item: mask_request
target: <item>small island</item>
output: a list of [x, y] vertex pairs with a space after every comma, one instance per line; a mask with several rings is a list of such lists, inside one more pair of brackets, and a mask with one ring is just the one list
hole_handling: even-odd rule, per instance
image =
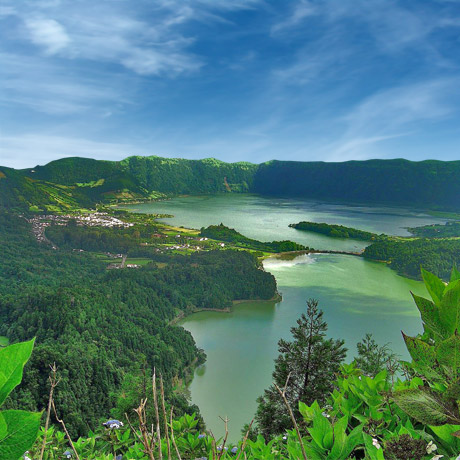
[[339, 238], [348, 238], [366, 241], [379, 241], [384, 240], [388, 237], [383, 234], [378, 234], [357, 229], [340, 225], [323, 223], [319, 223], [306, 221], [303, 221], [298, 223], [289, 225], [289, 227], [299, 230], [313, 232], [323, 234], [330, 237]]

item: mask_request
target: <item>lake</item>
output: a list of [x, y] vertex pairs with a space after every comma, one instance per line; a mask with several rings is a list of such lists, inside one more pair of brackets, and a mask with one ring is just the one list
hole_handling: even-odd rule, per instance
[[[290, 329], [305, 310], [305, 301], [310, 298], [316, 298], [328, 324], [330, 337], [345, 339], [351, 360], [356, 348], [356, 344], [369, 331], [380, 344], [389, 343], [389, 347], [406, 359], [407, 355], [401, 336], [401, 330], [408, 334], [415, 334], [421, 330], [421, 322], [409, 291], [427, 296], [423, 283], [399, 276], [383, 264], [367, 261], [358, 257], [342, 255], [316, 254], [300, 256], [290, 261], [272, 258], [264, 261], [264, 268], [275, 276], [283, 298], [281, 302], [248, 302], [236, 305], [230, 313], [201, 312], [189, 316], [180, 324], [192, 333], [198, 346], [204, 349], [208, 358], [206, 364], [197, 369], [190, 387], [192, 402], [198, 405], [209, 428], [217, 435], [223, 435], [223, 424], [218, 416], [229, 416], [230, 439], [236, 440], [243, 425], [251, 420], [256, 408], [256, 398], [270, 385], [274, 359], [277, 355], [277, 343], [280, 338], [290, 339]], [[408, 235], [406, 228], [445, 221], [417, 211], [375, 206], [354, 206], [305, 200], [270, 198], [244, 194], [230, 194], [199, 197], [182, 197], [164, 201], [127, 206], [132, 211], [175, 215], [163, 221], [173, 225], [196, 228], [222, 223], [233, 228], [249, 237], [264, 241], [289, 239], [316, 249], [329, 249], [355, 251], [366, 247], [366, 242], [332, 238], [288, 228], [289, 224], [304, 220], [344, 225], [378, 233], [397, 235]]]

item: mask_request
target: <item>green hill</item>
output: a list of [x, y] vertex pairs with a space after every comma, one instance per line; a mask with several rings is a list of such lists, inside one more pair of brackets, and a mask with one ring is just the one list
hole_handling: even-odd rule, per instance
[[91, 207], [100, 202], [110, 203], [149, 199], [164, 195], [248, 192], [264, 195], [297, 197], [333, 201], [395, 205], [407, 205], [444, 210], [460, 210], [460, 161], [443, 162], [434, 160], [415, 162], [400, 159], [392, 160], [351, 161], [340, 163], [271, 161], [257, 165], [245, 162], [227, 163], [214, 159], [192, 160], [133, 156], [119, 162], [104, 161], [81, 158], [66, 158], [30, 169], [16, 170], [9, 168], [0, 168], [0, 207], [25, 209], [35, 206], [41, 209], [69, 209], [81, 207]]
[[460, 209], [460, 161], [445, 162], [432, 160], [416, 162], [401, 159], [389, 160], [352, 161], [340, 163], [310, 162], [292, 162], [272, 161], [260, 165], [254, 178], [252, 191], [264, 195], [275, 195], [310, 198], [346, 202], [361, 202], [397, 205], [407, 205], [445, 209]]

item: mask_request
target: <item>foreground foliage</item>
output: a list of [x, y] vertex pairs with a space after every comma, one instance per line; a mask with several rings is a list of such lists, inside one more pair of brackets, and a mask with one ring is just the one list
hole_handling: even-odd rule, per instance
[[[28, 412], [23, 410], [5, 410], [0, 412], [0, 458], [3, 460], [15, 460], [32, 446], [37, 436], [40, 425], [41, 413]], [[30, 357], [34, 343], [34, 339], [28, 342], [11, 345], [4, 348], [0, 349], [0, 405], [1, 407], [7, 397], [16, 386], [21, 382], [24, 366]]]
[[[282, 352], [276, 366], [275, 377], [288, 377], [283, 391], [277, 386], [281, 401], [276, 403], [277, 410], [287, 409], [294, 428], [286, 427], [277, 434], [263, 433], [263, 423], [254, 431], [250, 426], [244, 439], [235, 444], [227, 443], [227, 437], [215, 440], [210, 433], [203, 432], [196, 414], [173, 418], [171, 409], [169, 417], [163, 403], [153, 404], [155, 416], [152, 423], [147, 423], [147, 400], [142, 400], [135, 412], [129, 411], [124, 427], [118, 422], [115, 427], [98, 429], [74, 441], [71, 453], [64, 434], [52, 427], [46, 433], [44, 459], [61, 459], [65, 451], [82, 459], [114, 459], [151, 460], [155, 458], [188, 459], [205, 458], [214, 460], [236, 458], [275, 460], [287, 459], [322, 460], [458, 460], [460, 452], [460, 431], [459, 397], [460, 347], [457, 342], [460, 313], [460, 272], [454, 269], [448, 285], [426, 271], [423, 275], [431, 300], [413, 296], [422, 316], [424, 331], [419, 337], [404, 337], [413, 361], [405, 364], [408, 379], [397, 379], [391, 368], [375, 373], [378, 367], [386, 367], [393, 360], [385, 347], [376, 347], [370, 336], [361, 341], [360, 365], [367, 367], [367, 376], [355, 363], [339, 365], [344, 351], [342, 341], [326, 341], [324, 334], [326, 326], [315, 302], [309, 301], [307, 312], [293, 329], [294, 341], [280, 343]], [[337, 357], [329, 373], [330, 381], [325, 381], [306, 364], [314, 362], [318, 370], [320, 357], [329, 362], [333, 354]], [[44, 430], [27, 456], [33, 460], [37, 459], [45, 436]], [[158, 388], [155, 377], [149, 393], [153, 394], [152, 402], [158, 401]], [[307, 374], [312, 378], [311, 385], [301, 390]], [[310, 391], [316, 396], [313, 402], [308, 401]], [[288, 386], [292, 374], [293, 384]]]

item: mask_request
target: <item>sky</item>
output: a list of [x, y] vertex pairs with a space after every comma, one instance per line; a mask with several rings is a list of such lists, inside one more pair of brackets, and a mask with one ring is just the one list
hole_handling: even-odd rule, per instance
[[131, 155], [152, 155], [187, 158], [216, 158], [226, 161], [262, 162], [267, 160], [338, 161], [389, 158], [460, 160], [460, 0], [95, 0], [0, 0], [0, 165], [21, 168], [30, 167], [68, 156], [78, 156], [117, 161]]

